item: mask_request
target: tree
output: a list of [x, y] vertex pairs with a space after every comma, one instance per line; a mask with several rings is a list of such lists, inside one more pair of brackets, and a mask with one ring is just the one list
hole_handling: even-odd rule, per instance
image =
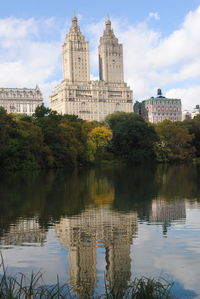
[[105, 127], [94, 127], [88, 135], [91, 147], [93, 145], [94, 152], [94, 156], [96, 160], [98, 160], [102, 159], [102, 158], [107, 146], [109, 143], [112, 137], [112, 131], [109, 129]]
[[7, 114], [5, 110], [0, 109], [0, 164], [2, 169], [20, 169], [49, 167], [50, 157], [50, 152], [48, 147], [44, 144], [43, 137], [42, 133], [40, 128], [35, 125], [31, 122], [22, 120], [14, 115], [10, 114]]
[[183, 126], [181, 122], [173, 122], [166, 120], [162, 122], [155, 125], [155, 129], [158, 135], [159, 139], [155, 144], [155, 151], [156, 157], [159, 162], [182, 161], [188, 160], [195, 156], [195, 149], [192, 145], [192, 141], [194, 137], [189, 131], [186, 127]]
[[126, 161], [135, 163], [140, 162], [154, 158], [153, 144], [156, 139], [156, 135], [153, 126], [144, 121], [143, 117], [133, 113], [117, 112], [107, 116], [106, 120], [113, 133], [112, 144], [111, 149], [117, 158], [122, 159]]
[[199, 157], [200, 157], [200, 115], [196, 115], [193, 120], [186, 120], [182, 122], [182, 126], [188, 129], [189, 132], [192, 136], [193, 134], [193, 140], [192, 138], [191, 144], [194, 148], [195, 147], [196, 152], [196, 156]]
[[35, 113], [33, 114], [33, 118], [39, 119], [39, 118], [47, 116], [53, 113], [53, 114], [57, 114], [58, 113], [54, 111], [54, 112], [49, 108], [45, 107], [43, 103], [42, 105], [38, 106], [35, 110]]

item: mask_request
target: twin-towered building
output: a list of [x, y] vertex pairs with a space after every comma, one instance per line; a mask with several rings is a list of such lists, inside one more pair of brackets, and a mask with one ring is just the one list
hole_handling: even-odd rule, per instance
[[[105, 23], [105, 28], [103, 35], [100, 39], [100, 43], [98, 48], [99, 58], [99, 80], [93, 81], [90, 80], [90, 69], [89, 44], [81, 32], [77, 22], [77, 18], [73, 16], [71, 27], [69, 32], [66, 36], [62, 49], [63, 65], [63, 73], [64, 79], [55, 89], [53, 93], [50, 97], [50, 108], [62, 114], [72, 114], [77, 115], [81, 118], [90, 121], [95, 120], [100, 121], [104, 119], [107, 115], [117, 111], [133, 112], [132, 92], [124, 81], [123, 58], [123, 48], [116, 37], [111, 26], [111, 21], [108, 19]], [[137, 101], [134, 108], [134, 113], [139, 113], [145, 120], [154, 123], [160, 122], [166, 119], [173, 121], [180, 121], [182, 117], [181, 108], [181, 100], [163, 97], [160, 89], [157, 98], [152, 97], [139, 103]]]
[[100, 39], [99, 52], [99, 80], [91, 81], [90, 78], [90, 69], [89, 44], [81, 32], [77, 21], [77, 17], [73, 17], [69, 33], [66, 36], [62, 49], [62, 57], [63, 73], [64, 79], [55, 89], [50, 97], [50, 107], [51, 109], [63, 114], [72, 114], [77, 115], [81, 118], [87, 120], [95, 120], [100, 121], [104, 119], [107, 115], [116, 111], [133, 112], [132, 92], [124, 81], [123, 60], [123, 51], [122, 44], [119, 43], [111, 27], [111, 21], [108, 19], [105, 24], [105, 28], [103, 35]]

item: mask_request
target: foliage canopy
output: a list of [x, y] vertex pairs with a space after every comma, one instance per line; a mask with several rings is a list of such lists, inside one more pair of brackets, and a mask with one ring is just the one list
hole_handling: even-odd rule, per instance
[[121, 160], [130, 163], [139, 163], [151, 160], [155, 160], [159, 162], [169, 162], [186, 161], [196, 157], [200, 157], [200, 115], [191, 120], [182, 122], [175, 122], [167, 121], [154, 125], [145, 122], [143, 118], [133, 113], [118, 112], [108, 115], [104, 122], [91, 121], [91, 122], [80, 119], [74, 115], [60, 115], [48, 108], [42, 105], [36, 109], [35, 113], [31, 116], [24, 115], [9, 114], [0, 106], [0, 164], [1, 170], [8, 169], [15, 170], [20, 169], [74, 167], [84, 165], [98, 161], [114, 159], [115, 160]]

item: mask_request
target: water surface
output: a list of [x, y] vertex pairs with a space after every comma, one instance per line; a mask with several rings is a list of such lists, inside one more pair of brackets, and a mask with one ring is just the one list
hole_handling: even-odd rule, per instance
[[70, 172], [62, 171], [20, 172], [0, 176], [0, 248], [9, 273], [13, 275], [19, 272], [29, 275], [31, 271], [43, 273], [45, 283], [53, 285], [59, 275], [61, 282], [67, 282], [72, 286], [76, 295], [82, 297], [86, 294], [95, 295], [104, 293], [105, 284], [116, 293], [119, 288], [122, 292], [134, 277], [161, 277], [169, 281], [174, 281], [174, 293], [182, 298], [200, 297], [200, 286], [199, 282], [200, 268], [200, 168], [192, 165], [166, 166], [157, 166], [135, 167], [130, 168], [116, 166]]

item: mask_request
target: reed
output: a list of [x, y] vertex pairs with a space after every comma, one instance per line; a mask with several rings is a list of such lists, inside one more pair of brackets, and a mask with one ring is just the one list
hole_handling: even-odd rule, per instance
[[7, 273], [3, 260], [3, 258], [0, 266], [2, 274], [0, 278], [0, 299], [44, 299], [81, 298], [111, 299], [123, 299], [121, 298], [130, 299], [162, 299], [160, 298], [169, 299], [174, 298], [171, 293], [173, 283], [169, 283], [164, 280], [159, 280], [143, 277], [139, 279], [136, 279], [128, 285], [125, 289], [120, 286], [110, 289], [105, 280], [105, 291], [103, 295], [97, 296], [92, 296], [85, 294], [80, 296], [75, 295], [75, 290], [67, 284], [60, 284], [58, 276], [57, 275], [57, 280], [54, 285], [50, 286], [45, 285], [42, 275], [43, 274], [39, 272], [35, 274], [33, 272], [28, 279], [24, 274], [20, 273], [14, 277], [10, 277]]

